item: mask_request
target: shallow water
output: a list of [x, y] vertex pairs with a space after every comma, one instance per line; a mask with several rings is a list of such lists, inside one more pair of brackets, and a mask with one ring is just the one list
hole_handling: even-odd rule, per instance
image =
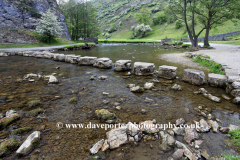
[[[160, 83], [155, 83], [156, 91], [148, 90], [141, 94], [133, 94], [125, 85], [132, 83], [143, 86], [147, 82], [151, 81], [156, 76], [134, 76], [126, 77], [127, 72], [114, 72], [113, 69], [100, 69], [89, 66], [81, 66], [45, 59], [39, 59], [31, 57], [12, 56], [14, 57], [0, 57], [0, 78], [2, 82], [0, 85], [0, 113], [5, 113], [8, 109], [22, 110], [24, 113], [34, 108], [26, 107], [26, 103], [30, 100], [35, 99], [40, 99], [44, 102], [40, 107], [46, 110], [41, 116], [46, 116], [48, 120], [36, 118], [23, 118], [0, 132], [0, 139], [8, 138], [8, 131], [15, 127], [31, 126], [36, 130], [40, 130], [45, 126], [41, 133], [41, 145], [30, 154], [22, 159], [83, 159], [89, 156], [89, 150], [99, 139], [106, 139], [105, 129], [59, 129], [55, 126], [57, 122], [70, 123], [76, 124], [81, 123], [88, 124], [89, 122], [96, 123], [101, 123], [93, 117], [95, 110], [104, 108], [117, 115], [121, 122], [125, 123], [130, 121], [137, 123], [141, 121], [156, 119], [157, 123], [162, 124], [170, 122], [174, 124], [177, 118], [184, 118], [188, 124], [192, 124], [194, 119], [198, 121], [203, 118], [195, 108], [199, 106], [203, 106], [215, 117], [222, 121], [222, 126], [227, 126], [230, 124], [238, 124], [239, 116], [239, 107], [223, 99], [221, 103], [212, 102], [201, 95], [192, 94], [201, 87], [188, 84], [177, 80], [171, 81], [160, 78]], [[177, 76], [182, 76], [183, 69], [188, 68], [181, 65], [167, 62], [157, 59], [159, 54], [174, 52], [185, 52], [182, 50], [165, 50], [159, 46], [147, 45], [101, 45], [91, 50], [84, 50], [68, 52], [61, 52], [67, 54], [78, 54], [84, 56], [108, 57], [114, 61], [121, 59], [131, 59], [133, 62], [138, 61], [142, 61], [155, 63], [157, 69], [161, 65], [173, 65], [178, 67]], [[166, 159], [173, 154], [173, 150], [166, 153], [161, 152], [158, 147], [160, 140], [143, 142], [140, 142], [137, 147], [132, 144], [128, 144], [112, 151], [107, 151], [104, 155], [108, 159]], [[211, 133], [201, 133], [199, 138], [204, 140], [202, 148], [207, 150], [209, 156], [218, 155], [225, 151], [232, 150], [224, 144], [226, 136], [220, 133]], [[15, 83], [16, 79], [20, 78], [29, 73], [38, 73], [42, 75], [47, 75], [56, 73], [60, 83], [57, 85], [48, 85], [41, 80], [37, 82], [30, 83], [30, 82]], [[221, 94], [225, 93], [224, 89], [211, 87], [207, 85], [202, 87], [215, 96], [221, 97]], [[99, 80], [90, 81], [91, 75], [103, 76], [108, 76], [107, 80], [97, 81]], [[173, 91], [169, 88], [176, 83], [180, 84], [184, 91]], [[69, 104], [68, 100], [75, 96], [79, 98], [77, 104]], [[119, 102], [122, 110], [118, 111], [115, 109], [114, 102]], [[11, 159], [16, 158], [16, 154], [12, 154], [6, 159]], [[146, 97], [154, 100], [149, 103], [145, 102]], [[103, 96], [102, 92], [108, 92], [111, 96]], [[141, 114], [141, 109], [146, 109], [146, 114]], [[183, 137], [178, 136], [177, 139], [184, 142]], [[104, 105], [103, 100], [110, 101]], [[229, 111], [236, 111], [230, 115]], [[62, 98], [54, 98], [59, 95]], [[153, 149], [149, 148], [152, 143]], [[61, 69], [54, 69], [59, 66]], [[86, 72], [91, 72], [91, 74], [86, 74]]]

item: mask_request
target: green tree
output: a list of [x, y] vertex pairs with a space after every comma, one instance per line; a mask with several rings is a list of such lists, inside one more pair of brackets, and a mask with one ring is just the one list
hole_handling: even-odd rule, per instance
[[142, 24], [140, 25], [135, 26], [137, 27], [133, 26], [132, 25], [131, 30], [135, 31], [133, 33], [135, 37], [139, 35], [141, 35], [143, 38], [147, 32], [149, 32], [153, 31], [151, 27], [149, 26], [151, 25], [146, 25]]
[[36, 32], [47, 38], [49, 43], [51, 43], [51, 39], [57, 36], [60, 36], [62, 31], [62, 27], [61, 29], [60, 24], [57, 19], [57, 15], [56, 17], [52, 11], [51, 13], [51, 9], [50, 9], [45, 12], [47, 13], [42, 13], [42, 16], [38, 23], [38, 25], [36, 29]]
[[136, 13], [137, 19], [135, 20], [141, 24], [142, 23], [144, 23], [146, 25], [150, 24], [151, 15], [150, 14], [149, 10], [145, 8], [142, 8], [140, 12], [138, 13]]

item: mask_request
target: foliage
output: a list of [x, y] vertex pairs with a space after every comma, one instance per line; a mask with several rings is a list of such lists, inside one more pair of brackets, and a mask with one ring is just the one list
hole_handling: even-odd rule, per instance
[[97, 21], [97, 11], [95, 7], [94, 8], [91, 1], [79, 0], [69, 0], [69, 1], [63, 4], [61, 4], [61, 7], [64, 12], [64, 13], [66, 20], [68, 29], [70, 33], [72, 41], [73, 40], [77, 40], [82, 37], [82, 38], [91, 37], [97, 37], [100, 33], [100, 32]]
[[222, 153], [222, 157], [223, 157], [227, 160], [240, 160], [240, 158], [239, 157], [228, 154], [226, 154], [224, 153], [226, 152]]
[[205, 58], [198, 56], [193, 60], [193, 62], [197, 62], [201, 65], [210, 69], [208, 70], [213, 73], [220, 74], [224, 75], [225, 72], [222, 68], [221, 64], [215, 62], [208, 59], [209, 58]]
[[149, 12], [146, 8], [144, 9], [145, 8], [141, 9], [142, 10], [138, 13], [136, 13], [136, 17], [137, 16], [136, 22], [142, 23], [146, 25], [150, 24], [150, 13]]
[[105, 36], [106, 39], [110, 38], [112, 36], [108, 33], [104, 33], [101, 35]]
[[47, 38], [48, 38], [49, 41], [47, 42], [51, 43], [51, 39], [60, 35], [61, 35], [62, 29], [59, 22], [58, 23], [57, 16], [54, 15], [54, 12], [53, 14], [49, 8], [49, 10], [45, 12], [47, 13], [42, 13], [42, 16], [38, 23], [38, 25], [36, 29], [36, 32]]
[[153, 14], [159, 12], [161, 10], [157, 7], [152, 9], [149, 11]]
[[148, 7], [152, 7], [156, 5], [155, 1], [154, 3], [149, 4]]
[[177, 20], [175, 24], [175, 29], [179, 29], [184, 26], [183, 25], [181, 22], [181, 21]]
[[142, 35], [140, 36], [144, 37], [147, 32], [149, 32], [153, 31], [151, 27], [149, 26], [151, 25], [147, 25], [141, 24], [142, 25], [138, 25], [135, 27], [132, 26], [131, 28], [134, 32], [133, 31], [134, 36]]
[[236, 146], [239, 151], [240, 149], [240, 129], [234, 129], [236, 130], [229, 131], [229, 133], [225, 136], [228, 136], [230, 138], [230, 142], [235, 146]]
[[110, 27], [108, 31], [110, 33], [117, 31], [117, 27], [116, 23], [113, 23]]
[[163, 24], [167, 22], [167, 15], [166, 17], [165, 13], [162, 13], [160, 14], [156, 17], [153, 18], [153, 21], [154, 25], [161, 24]]

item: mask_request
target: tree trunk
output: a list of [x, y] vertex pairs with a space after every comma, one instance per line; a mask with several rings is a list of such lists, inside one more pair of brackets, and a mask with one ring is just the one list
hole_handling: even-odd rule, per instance
[[198, 38], [199, 37], [195, 36], [192, 41], [192, 47], [198, 47]]
[[204, 47], [209, 47], [209, 45], [210, 47], [208, 38], [209, 36], [209, 28], [207, 28], [206, 31], [204, 41]]

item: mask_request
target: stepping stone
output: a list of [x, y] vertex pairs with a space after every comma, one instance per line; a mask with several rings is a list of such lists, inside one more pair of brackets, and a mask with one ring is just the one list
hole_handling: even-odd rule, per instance
[[95, 63], [92, 65], [95, 67], [101, 68], [105, 69], [112, 68], [112, 61], [108, 58], [101, 58], [97, 59]]
[[225, 75], [216, 74], [212, 73], [209, 73], [208, 76], [208, 82], [210, 86], [221, 87], [226, 87], [227, 79]]
[[162, 65], [164, 66], [159, 66], [159, 70], [158, 73], [159, 77], [162, 77], [168, 79], [175, 79], [176, 77], [176, 75], [177, 67], [171, 66]]
[[192, 69], [185, 69], [183, 73], [183, 81], [188, 82], [191, 84], [198, 85], [203, 85], [205, 82], [205, 75], [203, 71]]
[[94, 65], [92, 64], [96, 63], [97, 59], [97, 57], [92, 57], [87, 56], [83, 57], [80, 57], [78, 61], [78, 65]]
[[133, 73], [136, 75], [151, 75], [153, 74], [155, 70], [155, 66], [154, 63], [139, 62], [135, 62], [134, 65]]
[[116, 62], [114, 66], [116, 68], [113, 70], [118, 71], [126, 71], [131, 70], [131, 60], [119, 60], [117, 61]]

